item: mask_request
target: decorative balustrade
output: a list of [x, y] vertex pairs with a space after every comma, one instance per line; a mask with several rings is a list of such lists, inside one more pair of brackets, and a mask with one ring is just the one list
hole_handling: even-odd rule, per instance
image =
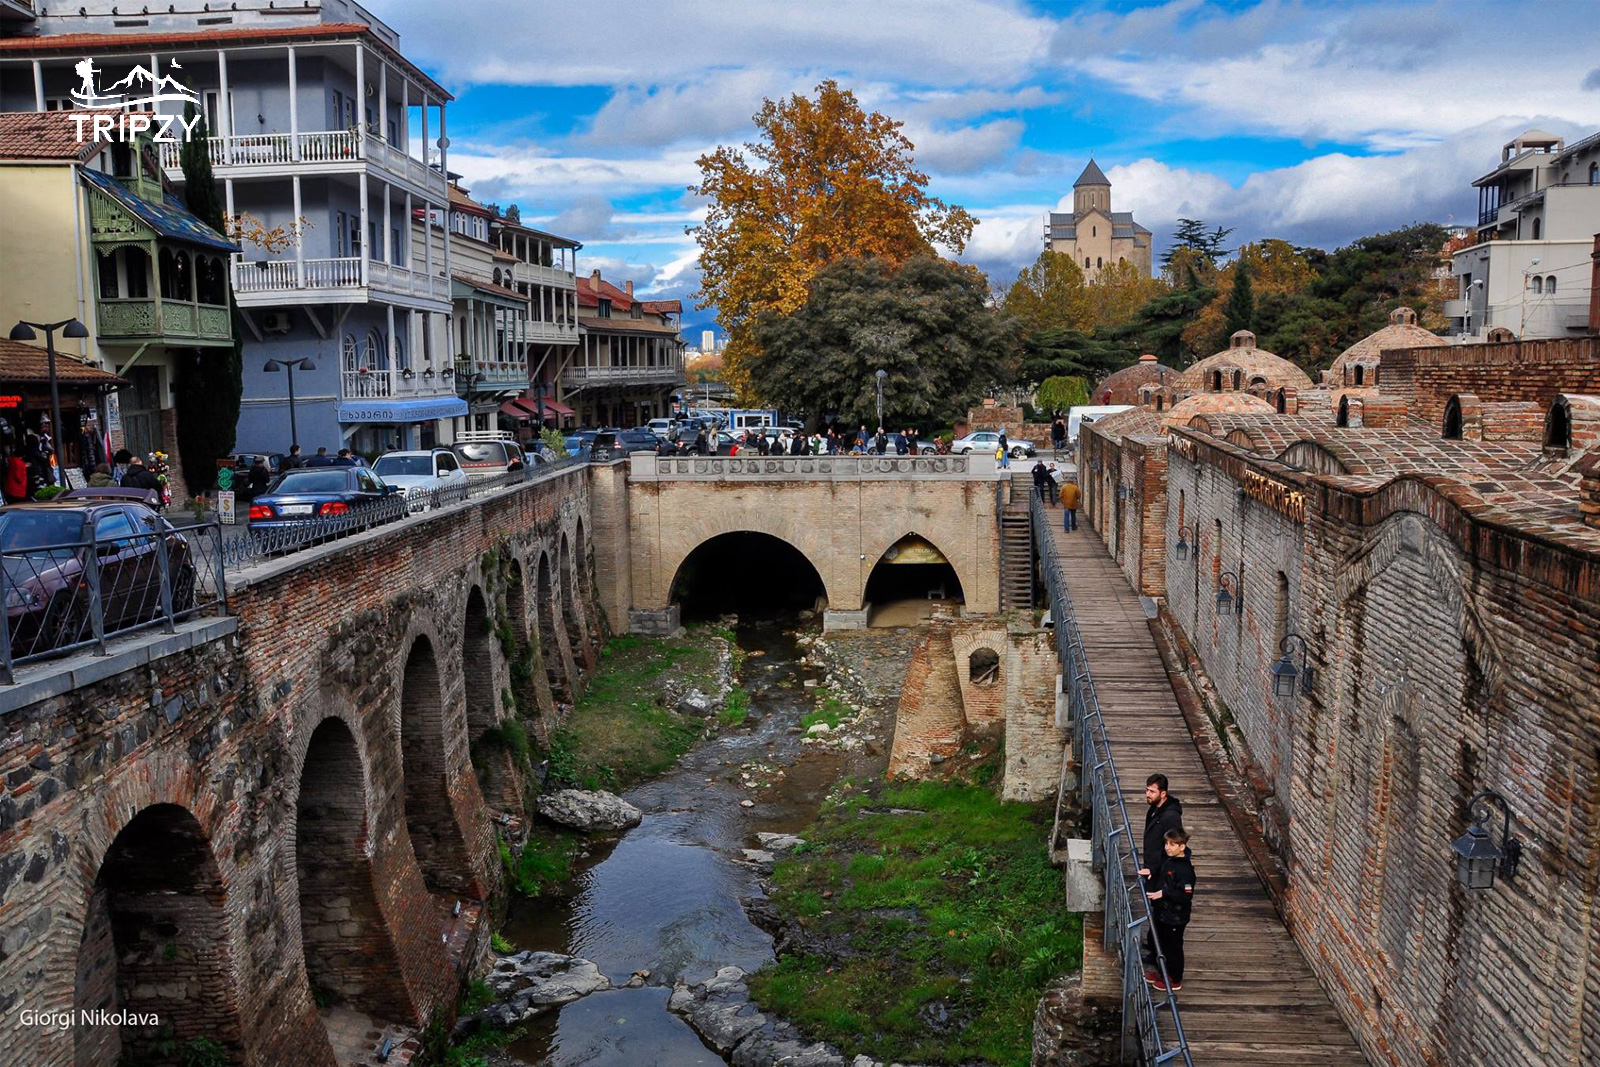
[[675, 384], [683, 379], [682, 363], [674, 362], [666, 364], [635, 366], [592, 366], [579, 364], [567, 367], [562, 373], [563, 379], [576, 385], [659, 382]]
[[579, 336], [577, 322], [551, 322], [535, 320], [518, 319], [512, 331], [513, 339], [521, 341], [548, 342], [565, 342], [576, 343]]
[[[378, 136], [353, 130], [260, 133], [207, 138], [207, 149], [211, 164], [217, 168], [279, 168], [300, 165], [344, 165], [365, 162], [418, 186], [436, 189], [443, 199], [446, 183], [442, 175], [404, 150], [391, 145]], [[175, 176], [181, 176], [180, 144], [176, 143], [159, 143], [161, 167]]]
[[394, 383], [387, 369], [365, 372], [343, 371], [343, 383], [342, 396], [347, 399], [387, 398], [395, 394]]
[[574, 274], [570, 271], [557, 267], [534, 264], [518, 261], [512, 265], [512, 275], [514, 280], [520, 283], [538, 284], [571, 290], [576, 288], [576, 280]]
[[97, 310], [98, 333], [105, 338], [142, 338], [157, 337], [225, 341], [231, 337], [232, 327], [229, 308], [215, 305], [197, 305], [187, 302], [165, 301], [158, 305], [153, 299], [141, 298], [99, 299]]

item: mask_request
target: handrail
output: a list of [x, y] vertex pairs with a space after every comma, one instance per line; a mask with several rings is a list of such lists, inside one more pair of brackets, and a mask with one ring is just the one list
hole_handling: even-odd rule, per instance
[[[1193, 1067], [1176, 1000], [1170, 993], [1159, 1004], [1145, 978], [1140, 946], [1144, 932], [1152, 928], [1153, 914], [1139, 871], [1138, 849], [1078, 625], [1075, 618], [1067, 581], [1055, 551], [1049, 514], [1039, 494], [1031, 494], [1030, 507], [1035, 543], [1045, 576], [1056, 643], [1073, 722], [1075, 752], [1081, 770], [1079, 791], [1087, 784], [1092, 798], [1092, 855], [1095, 868], [1104, 872], [1104, 943], [1107, 950], [1115, 949], [1122, 959], [1122, 1060], [1128, 1061], [1130, 1034], [1138, 1038], [1138, 1062], [1148, 1066], [1180, 1063]], [[1156, 970], [1169, 985], [1164, 955], [1155, 941]], [[1062, 785], [1068, 780], [1063, 768]]]

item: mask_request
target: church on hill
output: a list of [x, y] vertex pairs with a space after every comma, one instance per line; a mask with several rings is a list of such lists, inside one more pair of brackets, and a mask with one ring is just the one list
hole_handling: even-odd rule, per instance
[[1073, 213], [1050, 212], [1045, 219], [1045, 246], [1047, 250], [1068, 254], [1080, 265], [1087, 280], [1093, 283], [1104, 266], [1124, 261], [1134, 264], [1145, 277], [1152, 271], [1151, 231], [1134, 221], [1132, 212], [1112, 212], [1111, 207], [1111, 183], [1092, 158], [1074, 184]]

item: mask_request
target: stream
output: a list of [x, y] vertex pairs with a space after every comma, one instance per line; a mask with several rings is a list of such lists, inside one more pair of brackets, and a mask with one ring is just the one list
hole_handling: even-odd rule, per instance
[[[757, 831], [797, 832], [809, 823], [844, 765], [839, 754], [807, 748], [791, 729], [812, 706], [815, 691], [803, 685], [825, 672], [799, 663], [805, 652], [782, 622], [741, 622], [736, 631], [738, 645], [747, 652], [739, 678], [751, 695], [752, 722], [699, 742], [670, 772], [622, 794], [644, 813], [642, 824], [578, 862], [564, 891], [534, 900], [514, 899], [503, 933], [517, 947], [570, 954], [593, 961], [618, 987], [641, 969], [651, 972], [645, 986], [596, 993], [526, 1023], [527, 1035], [505, 1048], [508, 1059], [536, 1067], [719, 1066], [723, 1061], [665, 1006], [674, 980], [703, 981], [728, 964], [753, 971], [773, 958], [771, 938], [748, 920], [739, 899], [763, 894], [756, 872], [741, 862], [740, 848], [755, 847]], [[783, 770], [783, 777], [759, 772], [752, 777], [772, 785], [753, 789], [740, 783], [738, 769], [753, 760]]]

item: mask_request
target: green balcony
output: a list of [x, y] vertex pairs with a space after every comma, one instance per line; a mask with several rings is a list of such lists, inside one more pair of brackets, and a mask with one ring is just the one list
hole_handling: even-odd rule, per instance
[[148, 342], [202, 346], [232, 344], [231, 312], [227, 306], [132, 298], [97, 300], [99, 336], [107, 341]]

